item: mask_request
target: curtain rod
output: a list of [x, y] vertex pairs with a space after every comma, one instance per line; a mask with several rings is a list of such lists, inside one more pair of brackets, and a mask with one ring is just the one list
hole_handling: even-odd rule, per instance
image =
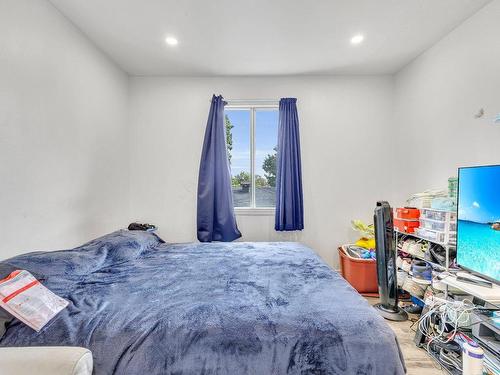
[[[237, 104], [246, 105], [278, 105], [279, 103], [279, 99], [224, 99], [225, 102], [229, 105], [239, 105]], [[211, 102], [211, 98], [209, 101]]]

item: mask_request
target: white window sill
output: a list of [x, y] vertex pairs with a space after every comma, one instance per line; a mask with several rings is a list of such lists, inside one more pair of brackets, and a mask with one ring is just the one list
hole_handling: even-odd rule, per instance
[[239, 216], [274, 216], [275, 214], [275, 208], [235, 208], [234, 210], [236, 215]]

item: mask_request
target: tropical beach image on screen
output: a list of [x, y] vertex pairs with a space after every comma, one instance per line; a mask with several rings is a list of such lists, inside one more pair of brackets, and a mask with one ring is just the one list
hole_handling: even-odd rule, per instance
[[500, 280], [500, 166], [486, 166], [484, 167], [463, 168], [459, 169], [459, 191], [458, 224], [457, 258], [459, 265], [482, 274], [496, 280]]

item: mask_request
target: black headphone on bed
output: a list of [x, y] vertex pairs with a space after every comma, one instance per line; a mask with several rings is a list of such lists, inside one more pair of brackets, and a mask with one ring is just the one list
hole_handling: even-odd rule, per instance
[[143, 224], [134, 222], [134, 223], [129, 224], [128, 229], [132, 231], [133, 230], [150, 231], [154, 231], [158, 228], [154, 225], [145, 223]]

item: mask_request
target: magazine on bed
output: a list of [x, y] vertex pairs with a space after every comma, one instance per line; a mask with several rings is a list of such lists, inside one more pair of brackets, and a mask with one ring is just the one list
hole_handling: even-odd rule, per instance
[[39, 331], [58, 313], [68, 305], [68, 302], [56, 295], [44, 286], [30, 273], [24, 270], [16, 270], [7, 277], [0, 281], [0, 306], [25, 324], [37, 331]]

